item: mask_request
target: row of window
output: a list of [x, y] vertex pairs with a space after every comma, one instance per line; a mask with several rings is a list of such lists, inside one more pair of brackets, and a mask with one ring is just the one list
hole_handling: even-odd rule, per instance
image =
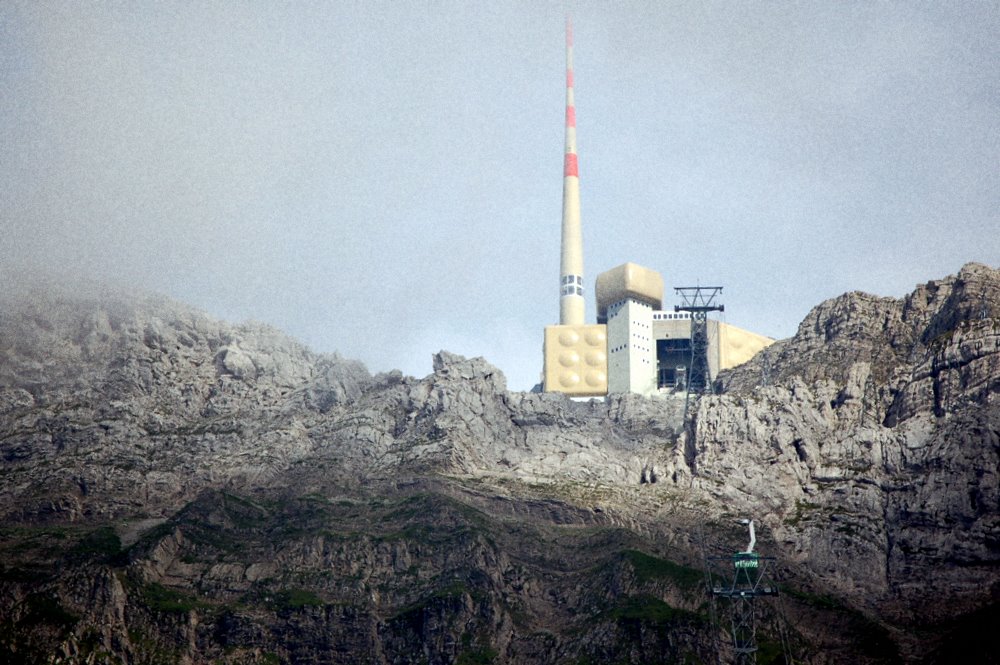
[[561, 295], [576, 295], [583, 296], [583, 288], [579, 286], [569, 285], [563, 285], [560, 291]]
[[[627, 345], [622, 345], [609, 349], [610, 353], [615, 353], [625, 349], [629, 346]], [[643, 351], [650, 354], [653, 350], [649, 347], [635, 346], [635, 351]]]
[[583, 280], [582, 276], [576, 275], [566, 275], [561, 278], [561, 284], [576, 284], [582, 286], [583, 284]]
[[[652, 316], [653, 320], [689, 320], [691, 317], [690, 312], [680, 312], [676, 313], [660, 312], [654, 312]], [[626, 304], [627, 300], [621, 300], [609, 306], [608, 311], [609, 316], [613, 316]], [[644, 303], [636, 303], [647, 307]], [[637, 325], [645, 325], [638, 322]]]

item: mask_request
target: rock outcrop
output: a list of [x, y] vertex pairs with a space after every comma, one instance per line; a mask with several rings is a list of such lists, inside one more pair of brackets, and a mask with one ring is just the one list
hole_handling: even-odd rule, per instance
[[508, 392], [502, 373], [485, 361], [439, 352], [431, 375], [420, 380], [394, 373], [371, 376], [359, 363], [313, 353], [271, 328], [222, 324], [176, 303], [152, 297], [70, 298], [47, 295], [3, 303], [0, 324], [0, 643], [17, 661], [430, 663], [711, 662], [719, 644], [702, 579], [706, 556], [745, 547], [737, 517], [755, 517], [761, 549], [777, 558], [781, 603], [761, 604], [761, 662], [778, 662], [783, 652], [804, 663], [990, 662], [988, 642], [973, 629], [1000, 617], [1000, 271], [970, 263], [956, 276], [927, 284], [902, 300], [850, 293], [817, 306], [795, 334], [720, 377], [721, 394], [700, 399], [684, 423], [684, 401], [615, 394], [604, 400], [574, 401], [559, 395]]
[[70, 520], [173, 511], [205, 488], [269, 477], [312, 448], [302, 421], [357, 398], [374, 381], [362, 364], [335, 356], [319, 356], [276, 330], [258, 325], [229, 326], [164, 298], [119, 295], [81, 299], [35, 292], [19, 300], [5, 302], [0, 317], [0, 453], [13, 501], [5, 501], [0, 513], [7, 518]]
[[1000, 586], [1000, 406], [1000, 272], [970, 263], [956, 276], [925, 284], [901, 301], [854, 292], [821, 304], [808, 315], [796, 333], [722, 378], [727, 394], [701, 400], [696, 431], [699, 473], [694, 483], [727, 505], [766, 514], [784, 556], [808, 569], [815, 585], [855, 599], [859, 607], [873, 608], [882, 619], [909, 626], [899, 636], [905, 655], [914, 659], [924, 647], [911, 633], [939, 624], [954, 615], [997, 604]]

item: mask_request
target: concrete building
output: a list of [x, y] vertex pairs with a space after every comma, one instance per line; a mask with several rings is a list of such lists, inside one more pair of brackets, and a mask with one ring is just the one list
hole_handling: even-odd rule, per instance
[[[692, 363], [692, 320], [690, 312], [663, 309], [663, 280], [659, 272], [631, 263], [627, 263], [598, 275], [595, 285], [597, 306], [597, 324], [574, 326], [547, 326], [545, 333], [545, 366], [543, 389], [547, 392], [561, 392], [576, 396], [596, 396], [619, 393], [635, 393], [649, 396], [685, 390]], [[720, 371], [743, 363], [775, 341], [771, 338], [717, 320], [707, 319], [708, 344], [707, 357], [710, 378], [714, 380]]]
[[[684, 388], [690, 366], [691, 350], [691, 315], [686, 312], [664, 312], [653, 313], [653, 336], [656, 346], [656, 361], [658, 370], [657, 387], [659, 391]], [[774, 343], [774, 339], [710, 318], [707, 323], [709, 343], [708, 360], [711, 379], [715, 378], [720, 370], [731, 368], [750, 360], [756, 353]]]
[[[646, 395], [675, 391], [685, 387], [692, 361], [691, 320], [689, 313], [663, 311], [663, 278], [658, 272], [632, 263], [627, 263], [600, 274], [595, 283], [598, 312], [596, 325], [585, 323], [582, 232], [580, 212], [580, 190], [576, 141], [576, 116], [573, 86], [573, 42], [571, 25], [567, 19], [566, 38], [566, 110], [562, 230], [560, 260], [560, 322], [545, 328], [543, 349], [544, 365], [542, 386], [545, 392], [559, 392], [578, 397], [601, 396], [611, 393], [636, 393]], [[710, 377], [714, 379], [718, 371], [746, 361], [774, 340], [711, 319], [708, 323], [708, 363]]]
[[650, 395], [657, 387], [657, 368], [655, 362], [655, 344], [653, 334], [653, 312], [662, 309], [663, 289], [663, 278], [656, 272], [632, 263], [627, 263], [599, 275], [595, 283], [598, 310], [597, 323], [607, 325], [608, 347], [608, 392], [613, 393], [632, 392]]
[[[629, 262], [598, 275], [596, 282], [597, 322], [607, 326], [608, 393], [637, 393], [647, 395], [684, 389], [690, 371], [692, 356], [690, 312], [663, 310], [663, 278], [655, 271]], [[773, 339], [710, 318], [707, 323], [708, 333], [708, 360], [710, 375], [713, 380], [721, 369], [727, 369], [747, 361], [760, 350], [773, 343]]]

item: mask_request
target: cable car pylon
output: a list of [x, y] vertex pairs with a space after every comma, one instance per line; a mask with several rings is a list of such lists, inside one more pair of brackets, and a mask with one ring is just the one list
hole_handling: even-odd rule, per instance
[[727, 556], [705, 557], [709, 592], [712, 598], [713, 620], [717, 616], [714, 610], [716, 602], [729, 605], [730, 624], [728, 632], [730, 640], [724, 651], [732, 653], [730, 662], [734, 665], [755, 665], [758, 648], [756, 632], [756, 601], [759, 597], [778, 596], [777, 587], [771, 579], [769, 572], [774, 566], [775, 558], [770, 556], [762, 556], [754, 550], [756, 543], [755, 525], [752, 519], [740, 519], [739, 523], [748, 527], [750, 541], [746, 549]]

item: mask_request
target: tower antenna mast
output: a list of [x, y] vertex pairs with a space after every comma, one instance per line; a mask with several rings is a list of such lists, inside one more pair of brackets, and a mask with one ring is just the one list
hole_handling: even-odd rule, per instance
[[585, 310], [583, 272], [583, 246], [580, 214], [579, 177], [576, 138], [576, 118], [574, 96], [573, 55], [573, 34], [571, 18], [567, 14], [566, 23], [566, 105], [563, 204], [561, 236], [560, 287], [560, 325], [583, 325], [585, 321]]

